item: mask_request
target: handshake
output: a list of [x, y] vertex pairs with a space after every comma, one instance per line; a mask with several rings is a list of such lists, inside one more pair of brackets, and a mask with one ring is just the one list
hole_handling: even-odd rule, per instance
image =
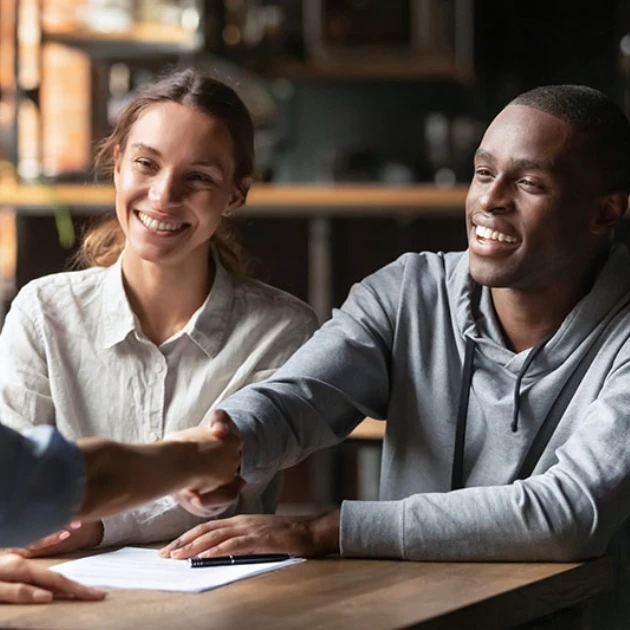
[[238, 430], [225, 411], [215, 411], [202, 425], [167, 435], [164, 441], [151, 444], [123, 444], [99, 438], [80, 439], [77, 444], [84, 454], [86, 466], [85, 498], [76, 518], [85, 521], [94, 521], [165, 494], [172, 494], [185, 509], [198, 516], [213, 516], [225, 510], [237, 497], [244, 483], [239, 474], [242, 441]]
[[51, 534], [27, 547], [0, 549], [0, 602], [29, 603], [42, 603], [65, 598], [85, 600], [103, 599], [105, 593], [68, 580], [33, 564], [27, 558], [65, 553], [98, 544], [103, 533], [102, 518], [166, 494], [176, 493], [175, 497], [186, 509], [200, 516], [212, 516], [224, 510], [237, 498], [244, 481], [237, 475], [241, 458], [241, 440], [238, 430], [227, 414], [217, 410], [200, 426], [171, 434], [163, 441], [151, 444], [126, 444], [99, 438], [82, 439], [76, 443], [83, 454], [85, 463], [84, 498], [73, 522], [64, 530]]

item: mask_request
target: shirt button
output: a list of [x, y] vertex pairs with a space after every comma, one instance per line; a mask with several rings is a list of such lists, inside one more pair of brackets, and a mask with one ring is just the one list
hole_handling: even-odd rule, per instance
[[157, 441], [161, 439], [161, 437], [157, 431], [153, 430], [149, 432], [149, 439], [152, 441]]

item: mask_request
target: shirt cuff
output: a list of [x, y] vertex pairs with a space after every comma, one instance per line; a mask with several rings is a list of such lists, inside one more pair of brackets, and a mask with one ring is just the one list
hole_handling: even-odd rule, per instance
[[252, 414], [242, 411], [237, 407], [232, 409], [229, 404], [221, 405], [218, 409], [225, 411], [236, 426], [240, 434], [242, 441], [240, 470], [239, 475], [245, 478], [247, 477], [256, 478], [261, 472], [258, 468], [259, 463], [256, 456], [258, 452], [258, 437], [254, 429], [252, 429]]
[[342, 556], [352, 557], [396, 558], [404, 560], [404, 501], [344, 501], [341, 508], [340, 527], [340, 551]]
[[13, 474], [9, 486], [0, 482], [0, 495], [5, 485], [5, 509], [5, 519], [1, 518], [4, 509], [0, 509], [0, 537], [3, 546], [23, 546], [67, 525], [82, 504], [85, 485], [85, 461], [82, 451], [75, 445], [67, 441], [50, 426], [41, 426], [27, 432], [23, 437], [13, 432], [5, 436], [8, 441], [13, 437], [14, 444], [8, 464]]
[[103, 538], [97, 547], [108, 547], [123, 544], [132, 541], [140, 542], [141, 536], [141, 531], [136, 519], [134, 512], [126, 512], [121, 514], [102, 519], [103, 527]]

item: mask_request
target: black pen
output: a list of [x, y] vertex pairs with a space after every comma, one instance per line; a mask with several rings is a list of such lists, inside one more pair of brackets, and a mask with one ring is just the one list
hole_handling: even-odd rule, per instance
[[278, 562], [291, 559], [290, 554], [278, 553], [270, 553], [268, 554], [257, 554], [237, 555], [221, 556], [205, 558], [200, 558], [196, 557], [190, 559], [190, 568], [196, 568], [236, 565], [257, 563]]

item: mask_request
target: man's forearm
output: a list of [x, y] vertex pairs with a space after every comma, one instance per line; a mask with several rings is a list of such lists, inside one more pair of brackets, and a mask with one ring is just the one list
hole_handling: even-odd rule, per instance
[[311, 525], [311, 533], [313, 540], [313, 547], [317, 556], [324, 556], [334, 554], [338, 554], [340, 550], [339, 538], [340, 534], [340, 510], [338, 509], [322, 515], [312, 520]]
[[184, 486], [192, 483], [199, 477], [201, 468], [198, 445], [193, 442], [164, 442], [148, 445], [121, 444], [107, 440], [95, 439], [85, 439], [78, 442], [86, 460], [86, 478], [84, 500], [77, 517], [86, 520], [98, 519], [111, 514], [125, 510], [135, 505], [175, 491]]

